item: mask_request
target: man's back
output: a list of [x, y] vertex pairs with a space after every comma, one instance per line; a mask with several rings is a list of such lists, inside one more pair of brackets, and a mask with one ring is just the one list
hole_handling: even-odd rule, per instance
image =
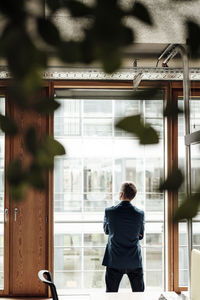
[[105, 210], [104, 223], [104, 232], [109, 235], [102, 264], [106, 266], [106, 273], [105, 277], [106, 285], [106, 292], [117, 292], [122, 278], [125, 273], [128, 277], [131, 285], [132, 292], [140, 292], [144, 291], [144, 286], [142, 262], [142, 258], [139, 240], [143, 238], [144, 230], [144, 212], [133, 206], [130, 202], [135, 198], [137, 191], [135, 184], [132, 182], [127, 181], [122, 184], [120, 189], [119, 198], [121, 201], [117, 206], [113, 206]]
[[141, 251], [140, 247], [139, 240], [143, 238], [144, 228], [144, 212], [140, 210], [135, 207], [128, 201], [122, 201], [116, 206], [110, 207], [105, 210], [104, 228], [105, 233], [109, 235], [108, 242], [102, 264], [109, 267], [120, 269], [127, 268], [131, 269], [142, 268], [142, 260]]

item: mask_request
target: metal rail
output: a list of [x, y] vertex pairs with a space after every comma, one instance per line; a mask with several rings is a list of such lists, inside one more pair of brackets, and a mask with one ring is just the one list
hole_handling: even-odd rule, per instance
[[[57, 220], [59, 221], [54, 221], [55, 224], [75, 224], [73, 223], [80, 224], [89, 224], [87, 223], [91, 224], [89, 223], [94, 224], [103, 224], [103, 221], [87, 220], [82, 220], [84, 221], [79, 220], [75, 221], [77, 220], [71, 220], [73, 221], [67, 220]], [[150, 220], [146, 220], [145, 223], [164, 223], [164, 221], [162, 220], [158, 221], [160, 220], [154, 220], [156, 221]]]
[[[185, 132], [185, 136], [190, 134], [190, 105], [189, 101], [190, 91], [189, 65], [189, 62], [187, 50], [182, 46], [181, 45], [177, 45], [175, 49], [175, 51], [181, 55], [183, 63], [183, 90], [184, 106], [184, 110]], [[191, 297], [191, 262], [192, 240], [192, 219], [187, 219], [187, 223], [188, 243], [188, 284], [189, 300]], [[186, 179], [186, 192], [187, 196], [191, 196], [191, 156], [190, 145], [185, 145], [186, 149], [186, 158], [185, 162], [186, 174], [185, 173]]]

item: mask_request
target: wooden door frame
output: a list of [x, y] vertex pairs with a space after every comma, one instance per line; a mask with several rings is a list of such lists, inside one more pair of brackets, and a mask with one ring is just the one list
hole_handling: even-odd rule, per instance
[[[9, 212], [7, 217], [8, 221], [5, 223], [4, 221], [4, 289], [0, 291], [0, 296], [12, 296], [13, 277], [12, 260], [12, 249], [14, 245], [12, 247], [12, 233], [13, 215], [12, 208], [13, 204], [11, 201], [8, 191], [8, 182], [6, 181], [6, 177], [4, 177], [4, 208], [8, 208]], [[0, 91], [1, 95], [5, 96], [6, 104], [6, 115], [13, 117], [13, 105], [8, 96], [8, 90], [9, 80], [0, 80]], [[13, 149], [13, 137], [5, 135], [5, 159], [4, 166], [5, 174], [9, 164], [12, 159]], [[43, 87], [49, 88], [49, 82], [44, 82]], [[49, 130], [49, 126], [47, 126], [46, 131], [48, 134]], [[50, 212], [49, 205], [48, 205], [48, 209]], [[45, 296], [49, 295], [46, 292]], [[5, 250], [6, 247], [6, 252]]]
[[[53, 275], [54, 269], [54, 199], [53, 195], [54, 191], [53, 176], [53, 171], [49, 171], [48, 182], [49, 189], [48, 190], [49, 205], [48, 206], [48, 214], [49, 218], [48, 223], [49, 224], [48, 229], [48, 269]], [[53, 133], [54, 124], [54, 120], [53, 115], [50, 115], [49, 118], [48, 127], [48, 131], [49, 135], [53, 136], [54, 132]], [[49, 81], [48, 84], [49, 97], [54, 97], [54, 85], [53, 81]], [[51, 294], [50, 288], [48, 288], [48, 295], [49, 299], [52, 295]]]

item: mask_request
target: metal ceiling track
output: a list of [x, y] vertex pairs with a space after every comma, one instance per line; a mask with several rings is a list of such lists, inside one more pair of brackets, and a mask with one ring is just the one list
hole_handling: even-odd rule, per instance
[[[142, 80], [168, 80], [179, 81], [183, 80], [183, 68], [172, 68], [166, 67], [156, 68], [143, 67], [125, 68], [121, 69], [115, 73], [111, 74], [106, 74], [99, 68], [77, 68], [55, 67], [50, 67], [46, 70], [42, 74], [43, 79], [50, 80], [133, 80], [138, 73], [142, 73]], [[190, 81], [200, 81], [200, 68], [192, 68], [189, 70], [190, 76]], [[0, 67], [0, 79], [7, 79], [11, 78], [11, 74], [9, 72], [7, 67]]]

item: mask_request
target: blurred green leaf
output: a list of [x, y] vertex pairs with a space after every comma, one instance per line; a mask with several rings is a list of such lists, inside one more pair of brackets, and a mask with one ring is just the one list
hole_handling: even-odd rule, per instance
[[158, 134], [153, 127], [150, 126], [152, 125], [147, 124], [146, 123], [144, 127], [143, 128], [143, 124], [142, 124], [139, 135], [140, 143], [140, 144], [144, 145], [155, 144], [159, 143], [159, 138]]
[[200, 202], [200, 193], [197, 193], [192, 195], [183, 201], [180, 206], [176, 211], [174, 217], [174, 221], [178, 222], [178, 221], [186, 219], [190, 219], [196, 216], [197, 214]]
[[120, 31], [119, 32], [119, 38], [121, 42], [121, 44], [120, 42], [121, 46], [125, 45], [123, 46], [130, 45], [132, 42], [133, 44], [134, 39], [134, 35], [133, 30], [128, 27], [124, 26], [122, 26]]
[[129, 11], [129, 15], [130, 14], [135, 17], [147, 24], [149, 25], [153, 25], [153, 21], [149, 13], [149, 12], [145, 6], [141, 3], [136, 1], [134, 4], [134, 5], [131, 11]]
[[38, 32], [45, 42], [51, 45], [56, 46], [59, 44], [60, 40], [60, 35], [58, 30], [56, 26], [48, 19], [42, 18], [38, 18], [37, 21]]
[[60, 58], [65, 62], [74, 63], [80, 61], [81, 57], [80, 48], [80, 43], [78, 42], [71, 41], [67, 42], [62, 42], [59, 44], [58, 53]]
[[33, 109], [42, 114], [53, 114], [56, 109], [60, 106], [60, 103], [55, 100], [53, 99], [55, 98], [43, 98], [41, 99], [35, 103], [34, 103], [32, 107], [33, 107]]
[[27, 131], [25, 135], [25, 144], [27, 149], [31, 154], [35, 155], [37, 151], [38, 147], [37, 133], [36, 132], [35, 128], [31, 127], [27, 130]]
[[24, 197], [27, 190], [28, 186], [26, 182], [22, 182], [21, 184], [15, 185], [9, 185], [9, 193], [12, 199], [12, 200], [17, 201], [22, 201]]
[[50, 169], [48, 168], [52, 169], [54, 165], [54, 157], [47, 152], [46, 149], [42, 148], [37, 152], [36, 162], [38, 166], [45, 169]]
[[167, 178], [163, 183], [162, 181], [159, 188], [162, 192], [164, 190], [173, 191], [177, 191], [180, 187], [182, 184], [184, 180], [184, 177], [180, 169], [175, 169], [170, 173], [169, 174]]
[[200, 53], [200, 38], [199, 40], [200, 34], [200, 26], [196, 23], [190, 20], [189, 19], [186, 23], [187, 30], [188, 36], [188, 40], [187, 40], [190, 52], [191, 55], [194, 56], [194, 57], [199, 55]]
[[142, 99], [146, 100], [159, 99], [163, 99], [164, 94], [163, 90], [159, 88], [159, 86], [155, 88], [137, 89], [136, 89], [130, 92], [130, 100], [135, 100]]
[[8, 93], [11, 100], [13, 102], [23, 109], [30, 109], [32, 106], [32, 97], [34, 98], [36, 97], [36, 93], [40, 92], [42, 85], [43, 81], [39, 73], [40, 72], [32, 71], [29, 74], [28, 72], [26, 77], [20, 80], [12, 80], [9, 85]]
[[115, 27], [116, 23], [121, 23], [121, 18], [124, 17], [124, 10], [123, 12], [120, 5], [118, 5], [118, 2], [120, 1], [112, 0], [108, 0], [110, 1], [104, 0], [97, 0], [95, 4], [94, 14], [96, 19], [102, 23], [104, 22], [102, 21], [106, 21], [106, 25], [109, 20], [110, 20], [110, 25], [111, 27], [113, 23]]
[[45, 147], [48, 153], [53, 156], [61, 155], [65, 155], [65, 150], [61, 143], [60, 143], [52, 137], [51, 136], [47, 136], [46, 139], [45, 143]]
[[[111, 53], [106, 52], [105, 54], [103, 58], [102, 56], [102, 64], [103, 68], [106, 73], [112, 73], [116, 71], [116, 70], [120, 68], [121, 64], [121, 57], [119, 53], [120, 52], [115, 51], [115, 53]], [[106, 54], [107, 53], [107, 56]]]
[[130, 116], [125, 118], [121, 120], [115, 125], [116, 127], [124, 130], [138, 137], [140, 142], [140, 144], [146, 145], [147, 144], [155, 144], [159, 142], [159, 137], [156, 131], [148, 124], [144, 124], [142, 119], [141, 116], [142, 115], [136, 115], [134, 116]]
[[16, 81], [15, 83], [13, 80], [13, 82], [9, 84], [8, 94], [9, 100], [10, 98], [12, 102], [23, 108], [27, 108], [27, 100], [26, 96], [27, 96], [25, 92], [23, 86], [22, 88], [21, 83], [20, 81], [19, 86]]
[[39, 166], [45, 168], [53, 168], [54, 162], [54, 157], [58, 155], [63, 155], [65, 154], [65, 150], [63, 146], [51, 136], [47, 136], [44, 142], [40, 148], [37, 153], [36, 162], [38, 165]]
[[40, 56], [39, 57], [39, 52], [35, 47], [32, 42], [28, 34], [25, 29], [25, 28], [18, 26], [13, 22], [8, 23], [3, 32], [0, 45], [0, 50], [1, 54], [5, 56], [7, 60], [9, 68], [13, 75], [17, 78], [24, 78], [36, 65], [36, 61], [38, 61]]
[[49, 8], [54, 12], [60, 8], [62, 3], [62, 1], [60, 0], [46, 0], [46, 2]]
[[22, 13], [24, 9], [24, 0], [14, 0], [16, 1], [10, 0], [6, 0], [4, 1], [0, 1], [0, 11], [7, 16], [12, 17], [10, 18], [14, 19], [12, 18], [17, 19], [21, 17], [22, 17], [23, 14]]
[[[110, 52], [112, 49], [114, 53], [115, 48], [118, 51], [117, 47], [121, 46], [123, 44], [122, 41], [124, 41], [123, 34], [123, 27], [119, 19], [116, 20], [113, 18], [110, 17], [109, 19], [101, 18], [100, 20], [96, 20], [94, 24], [92, 32], [92, 36], [93, 42], [94, 42], [101, 47], [105, 47], [109, 48]], [[113, 22], [112, 23], [112, 18], [113, 20]]]
[[45, 188], [45, 180], [44, 176], [43, 171], [40, 167], [34, 164], [32, 165], [31, 166], [27, 176], [27, 182], [33, 187], [37, 189], [41, 190]]
[[20, 159], [14, 159], [9, 165], [6, 172], [8, 183], [11, 185], [16, 185], [16, 186], [20, 184], [24, 179], [25, 181], [26, 176], [22, 168], [22, 164]]
[[177, 103], [172, 102], [170, 103], [168, 102], [164, 110], [163, 115], [166, 117], [173, 118], [177, 117], [178, 114], [182, 114], [183, 112], [183, 110], [179, 108], [178, 109]]
[[92, 41], [87, 37], [80, 43], [80, 61], [86, 64], [88, 64], [92, 63], [92, 61], [96, 58], [95, 55], [94, 46]]
[[62, 0], [63, 4], [70, 12], [73, 17], [85, 17], [91, 14], [92, 14], [93, 10], [92, 8], [82, 2], [81, 2], [74, 0]]
[[31, 72], [27, 73], [26, 77], [22, 80], [21, 81], [19, 87], [20, 89], [26, 97], [26, 102], [28, 105], [26, 106], [29, 106], [29, 102], [28, 100], [34, 95], [38, 92], [39, 92], [42, 86], [43, 81], [41, 77], [41, 74], [39, 74], [39, 70], [32, 70]]
[[8, 117], [0, 114], [0, 126], [1, 130], [7, 134], [12, 135], [16, 135], [18, 132], [18, 128], [16, 124], [13, 119], [11, 119]]

